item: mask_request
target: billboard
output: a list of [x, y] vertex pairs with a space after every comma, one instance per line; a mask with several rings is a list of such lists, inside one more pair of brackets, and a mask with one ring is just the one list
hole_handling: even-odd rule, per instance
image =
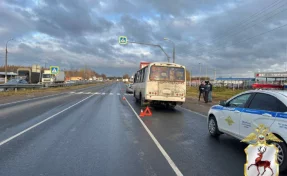
[[287, 78], [287, 72], [262, 72], [258, 73], [255, 73], [255, 77], [258, 78]]

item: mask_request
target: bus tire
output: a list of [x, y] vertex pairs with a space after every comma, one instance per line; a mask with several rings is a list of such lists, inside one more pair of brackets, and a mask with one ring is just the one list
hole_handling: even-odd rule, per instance
[[138, 101], [139, 103], [139, 101], [136, 96], [134, 91], [134, 97], [137, 103]]
[[140, 94], [140, 104], [143, 108], [144, 104], [144, 98], [142, 98], [141, 92]]

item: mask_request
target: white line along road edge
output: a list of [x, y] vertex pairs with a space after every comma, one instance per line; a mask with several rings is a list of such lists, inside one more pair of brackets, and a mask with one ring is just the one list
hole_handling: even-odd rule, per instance
[[137, 117], [139, 121], [140, 121], [143, 126], [154, 142], [160, 151], [163, 155], [170, 165], [172, 169], [173, 169], [177, 176], [183, 176], [183, 175], [176, 165], [175, 164], [167, 153], [161, 145], [157, 140], [155, 137], [144, 123], [138, 115], [127, 99], [125, 99], [128, 104]]
[[36, 124], [20, 132], [5, 140], [0, 142], [0, 146], [1, 146], [6, 143], [12, 140], [28, 131], [36, 127], [49, 120], [62, 113], [73, 107], [82, 102], [88, 99], [93, 96], [95, 96], [93, 95], [95, 94], [91, 95], [74, 104], [57, 113]]

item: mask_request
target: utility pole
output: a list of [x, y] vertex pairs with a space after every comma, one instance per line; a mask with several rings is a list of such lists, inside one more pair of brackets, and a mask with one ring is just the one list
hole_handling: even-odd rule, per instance
[[216, 79], [216, 69], [214, 69], [214, 82]]
[[88, 79], [86, 77], [86, 64], [85, 62], [84, 75], [84, 80]]
[[206, 72], [205, 77], [207, 81], [207, 65], [206, 67]]
[[5, 61], [5, 83], [7, 83], [7, 63], [8, 55], [8, 51], [7, 46], [9, 41], [13, 40], [13, 38], [9, 40], [6, 42], [6, 48]]
[[191, 87], [191, 83], [192, 77], [191, 79], [192, 75], [192, 68], [190, 71], [190, 85]]
[[200, 70], [199, 81], [199, 85], [201, 81], [200, 76], [201, 78], [201, 63], [199, 63]]

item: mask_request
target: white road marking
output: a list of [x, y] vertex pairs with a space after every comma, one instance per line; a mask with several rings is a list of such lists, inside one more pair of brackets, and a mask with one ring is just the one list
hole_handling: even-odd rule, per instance
[[105, 95], [104, 91], [102, 94], [103, 95]]
[[176, 165], [175, 164], [167, 153], [155, 137], [148, 128], [145, 124], [141, 119], [129, 102], [127, 99], [125, 99], [128, 104], [136, 116], [143, 126], [154, 142], [160, 151], [168, 162], [172, 169], [173, 169], [177, 176], [183, 176], [183, 175]]
[[69, 92], [72, 93], [76, 93], [74, 92]]
[[110, 93], [110, 95], [113, 95], [113, 93]]
[[201, 116], [207, 118], [207, 116], [197, 112], [193, 111], [189, 109], [184, 108], [180, 106], [177, 106], [180, 108], [184, 110], [189, 111], [193, 113]]
[[99, 92], [95, 92], [94, 94], [101, 94]]
[[78, 92], [75, 94], [83, 94], [83, 92]]
[[49, 120], [62, 113], [73, 107], [82, 102], [88, 99], [93, 96], [95, 95], [91, 95], [74, 104], [55, 114], [36, 124], [16, 134], [5, 140], [0, 142], [0, 146], [1, 146], [6, 143], [12, 140], [34, 128]]
[[117, 93], [117, 95], [122, 95], [119, 93]]

